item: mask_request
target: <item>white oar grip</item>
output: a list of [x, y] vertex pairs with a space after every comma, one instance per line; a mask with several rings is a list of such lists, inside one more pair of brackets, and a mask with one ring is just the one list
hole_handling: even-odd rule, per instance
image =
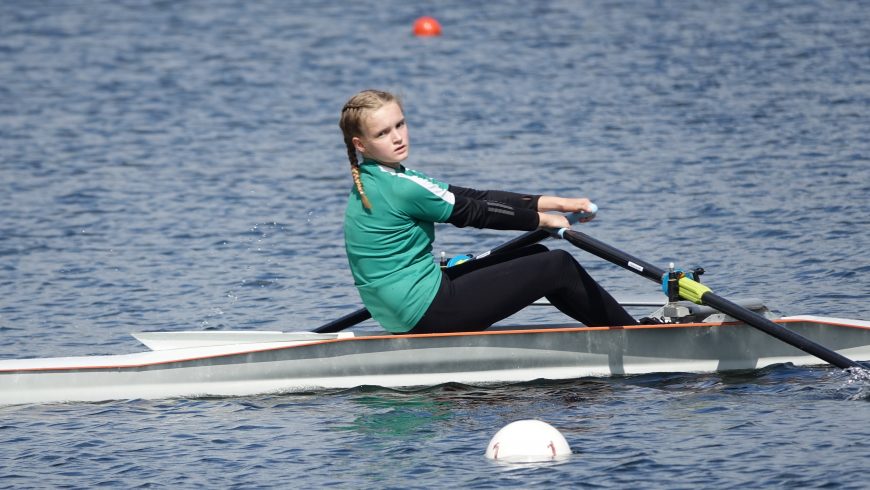
[[580, 211], [572, 213], [568, 216], [569, 223], [573, 224], [578, 222], [582, 220], [589, 220], [595, 217], [598, 211], [598, 207], [595, 203], [590, 203], [589, 210], [585, 211]]

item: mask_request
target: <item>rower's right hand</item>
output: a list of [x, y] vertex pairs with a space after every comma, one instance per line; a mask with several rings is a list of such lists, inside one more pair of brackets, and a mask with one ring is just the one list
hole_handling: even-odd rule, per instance
[[590, 199], [586, 198], [559, 198], [559, 207], [557, 210], [565, 213], [586, 212], [592, 212], [593, 208], [593, 205]]

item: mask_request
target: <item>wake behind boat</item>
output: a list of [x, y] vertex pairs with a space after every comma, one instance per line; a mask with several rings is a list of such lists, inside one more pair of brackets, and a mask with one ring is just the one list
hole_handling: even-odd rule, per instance
[[[702, 306], [680, 302], [686, 323], [613, 327], [586, 327], [574, 325], [495, 327], [483, 332], [395, 336], [366, 331], [333, 333], [232, 331], [148, 332], [133, 335], [152, 350], [132, 354], [11, 360], [0, 361], [0, 404], [207, 396], [230, 396], [307, 391], [373, 385], [388, 387], [420, 387], [452, 382], [471, 384], [509, 383], [536, 380], [673, 372], [704, 372], [755, 369], [779, 363], [819, 366], [823, 361], [740, 322]], [[775, 318], [774, 323], [853, 359], [870, 360], [870, 322], [815, 316]], [[766, 316], [772, 315], [755, 301], [743, 303]]]

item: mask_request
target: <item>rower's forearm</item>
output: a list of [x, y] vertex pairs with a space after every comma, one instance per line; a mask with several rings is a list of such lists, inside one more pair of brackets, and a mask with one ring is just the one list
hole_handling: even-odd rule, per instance
[[557, 196], [552, 196], [542, 195], [538, 201], [538, 211], [542, 212], [551, 211], [564, 211], [564, 205], [565, 199]]
[[556, 211], [564, 213], [572, 213], [582, 211], [591, 211], [593, 205], [588, 198], [566, 198], [555, 196], [541, 196], [538, 201], [538, 212]]

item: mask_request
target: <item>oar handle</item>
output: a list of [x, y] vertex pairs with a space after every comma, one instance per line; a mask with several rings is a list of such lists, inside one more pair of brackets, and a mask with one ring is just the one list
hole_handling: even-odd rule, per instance
[[569, 222], [573, 224], [579, 221], [589, 220], [595, 217], [599, 208], [595, 203], [590, 203], [590, 206], [588, 210], [575, 212], [568, 215]]

